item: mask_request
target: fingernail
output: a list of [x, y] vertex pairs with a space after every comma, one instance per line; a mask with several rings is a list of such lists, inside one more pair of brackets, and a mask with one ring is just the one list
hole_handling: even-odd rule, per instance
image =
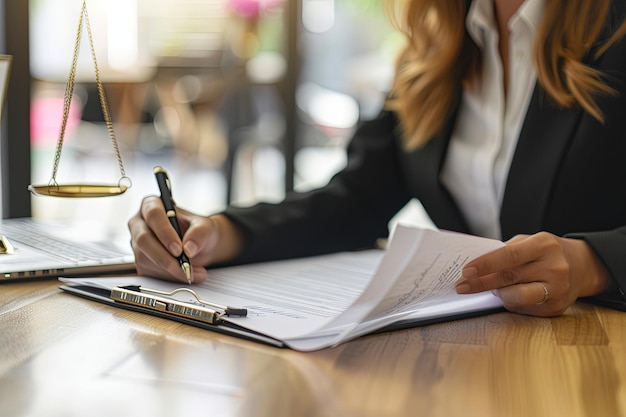
[[469, 266], [471, 267], [467, 267], [462, 270], [462, 276], [465, 278], [471, 278], [477, 275], [478, 271], [476, 267], [475, 267]]
[[180, 255], [182, 251], [182, 248], [180, 244], [176, 242], [173, 243], [169, 245], [169, 249], [170, 253], [176, 256]]
[[459, 294], [464, 294], [469, 293], [470, 289], [470, 285], [462, 282], [459, 284], [457, 284], [456, 288], [456, 292]]
[[196, 255], [198, 250], [198, 246], [192, 241], [190, 241], [185, 244], [184, 249], [186, 255], [191, 258], [195, 256]]

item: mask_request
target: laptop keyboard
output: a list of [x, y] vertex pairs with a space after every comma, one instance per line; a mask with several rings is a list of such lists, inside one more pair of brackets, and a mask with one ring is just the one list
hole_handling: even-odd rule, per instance
[[95, 246], [85, 246], [81, 244], [63, 240], [47, 234], [42, 233], [38, 226], [24, 222], [12, 224], [2, 223], [2, 233], [6, 235], [19, 251], [19, 243], [33, 247], [62, 259], [74, 262], [89, 261], [87, 260], [110, 258], [118, 258], [129, 255], [121, 251], [115, 251]]

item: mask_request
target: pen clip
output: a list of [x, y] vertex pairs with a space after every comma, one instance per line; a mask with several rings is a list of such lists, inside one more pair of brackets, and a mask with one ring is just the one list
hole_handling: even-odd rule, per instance
[[179, 293], [186, 293], [191, 295], [201, 304], [213, 307], [222, 311], [226, 316], [247, 316], [247, 309], [229, 306], [225, 306], [203, 300], [200, 297], [196, 292], [188, 288], [182, 287], [169, 292], [150, 289], [136, 285], [120, 287], [132, 291], [148, 293], [171, 297]]

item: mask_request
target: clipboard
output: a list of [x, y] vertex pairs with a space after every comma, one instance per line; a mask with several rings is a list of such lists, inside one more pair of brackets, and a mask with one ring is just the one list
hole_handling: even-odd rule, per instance
[[[138, 312], [178, 322], [207, 330], [238, 337], [243, 339], [281, 348], [286, 347], [283, 342], [265, 335], [242, 327], [222, 319], [223, 313], [209, 309], [205, 306], [181, 302], [173, 299], [166, 299], [156, 294], [140, 293], [147, 301], [139, 301], [134, 296], [126, 301], [122, 300], [123, 294], [128, 295], [132, 291], [127, 288], [119, 287], [113, 290], [86, 285], [76, 284], [69, 284], [58, 287], [63, 291], [83, 298], [131, 311]], [[168, 309], [158, 304], [151, 305], [148, 301], [165, 302], [182, 308], [180, 309]]]
[[[71, 283], [59, 286], [61, 290], [69, 294], [130, 311], [137, 312], [173, 321], [203, 329], [279, 348], [293, 347], [286, 342], [222, 319], [222, 315], [219, 315], [212, 320], [200, 319], [198, 314], [189, 312], [185, 314], [177, 314], [164, 308], [150, 305], [144, 302], [124, 302], [114, 298], [119, 298], [119, 294], [113, 294], [115, 290], [89, 285]], [[493, 307], [467, 311], [461, 311], [456, 313], [426, 318], [399, 320], [391, 324], [366, 332], [366, 334], [377, 334], [456, 320], [464, 319], [506, 311], [500, 306], [491, 306]], [[158, 301], [161, 298], [153, 294], [150, 298]]]
[[[502, 310], [502, 301], [490, 292], [462, 296], [454, 293], [454, 284], [460, 275], [461, 266], [480, 254], [501, 246], [502, 242], [457, 233], [398, 227], [387, 249], [337, 253], [297, 259], [289, 259], [211, 269], [211, 279], [190, 288], [203, 298], [217, 303], [241, 305], [250, 310], [246, 317], [231, 317], [204, 311], [176, 314], [163, 303], [152, 305], [134, 294], [130, 302], [117, 296], [116, 287], [157, 289], [163, 293], [151, 294], [157, 297], [166, 296], [181, 288], [179, 284], [142, 276], [100, 278], [96, 277], [72, 278], [60, 277], [66, 291], [122, 308], [129, 309], [211, 330], [300, 351], [312, 351], [335, 346], [364, 335], [476, 316]], [[179, 299], [195, 304], [198, 300], [185, 295]], [[210, 310], [216, 309], [207, 302], [200, 302]], [[206, 313], [209, 321], [197, 319]], [[221, 306], [217, 310], [225, 312], [229, 307]], [[151, 296], [151, 302], [161, 302]]]

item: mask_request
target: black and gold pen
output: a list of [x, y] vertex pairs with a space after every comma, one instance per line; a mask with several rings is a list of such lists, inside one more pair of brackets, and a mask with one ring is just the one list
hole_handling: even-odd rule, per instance
[[[182, 239], [182, 233], [176, 216], [175, 205], [171, 190], [171, 184], [167, 172], [159, 166], [153, 168], [153, 172], [156, 178], [160, 193], [160, 197], [165, 209], [168, 219], [180, 238]], [[189, 259], [183, 251], [178, 258], [181, 267], [190, 285], [192, 283], [191, 276], [191, 269]]]

